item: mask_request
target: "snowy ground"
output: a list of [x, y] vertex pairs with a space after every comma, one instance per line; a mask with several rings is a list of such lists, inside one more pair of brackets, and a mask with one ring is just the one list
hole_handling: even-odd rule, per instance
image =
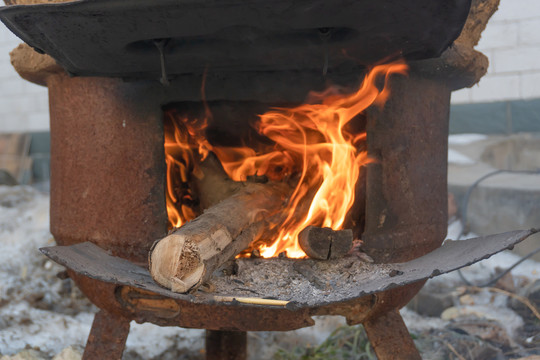
[[[54, 244], [48, 229], [48, 195], [29, 187], [12, 187], [0, 186], [0, 327], [0, 360], [19, 359], [80, 359], [80, 355], [87, 338], [96, 308], [86, 300], [70, 280], [63, 277], [63, 268], [49, 260], [38, 252], [38, 248]], [[458, 318], [470, 316], [497, 320], [513, 343], [519, 335], [525, 321], [506, 306], [506, 296], [485, 290], [476, 293], [463, 290], [461, 280], [455, 272], [431, 280], [427, 286], [451, 288], [455, 293], [455, 302], [438, 317], [421, 316], [407, 308], [401, 311], [410, 330], [415, 333], [445, 328]], [[162, 328], [149, 324], [133, 324], [128, 338], [124, 359], [202, 359], [203, 331], [174, 328]], [[337, 327], [345, 322], [339, 317], [327, 317], [317, 320], [317, 326], [288, 333], [250, 333], [250, 351], [252, 359], [270, 359], [279, 347], [289, 348], [296, 345], [320, 343]], [[505, 267], [517, 260], [517, 256], [506, 251], [465, 270], [464, 274], [473, 281], [485, 280], [492, 275], [496, 267]], [[527, 285], [539, 277], [540, 264], [532, 261], [527, 261], [512, 272], [517, 286]], [[455, 223], [448, 230], [451, 239], [458, 230]], [[32, 352], [35, 357], [9, 356], [24, 351], [27, 355]]]

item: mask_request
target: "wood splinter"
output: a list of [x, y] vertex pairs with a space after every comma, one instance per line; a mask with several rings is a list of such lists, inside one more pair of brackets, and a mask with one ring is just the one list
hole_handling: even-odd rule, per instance
[[309, 226], [300, 232], [298, 237], [300, 246], [302, 249], [310, 258], [322, 260], [335, 259], [345, 256], [351, 249], [353, 241], [353, 233], [351, 229], [341, 230], [333, 230], [329, 228], [322, 228], [314, 226]]

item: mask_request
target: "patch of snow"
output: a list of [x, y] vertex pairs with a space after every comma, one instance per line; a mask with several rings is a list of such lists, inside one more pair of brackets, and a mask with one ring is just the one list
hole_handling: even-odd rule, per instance
[[458, 134], [450, 135], [448, 139], [449, 145], [466, 145], [475, 142], [487, 139], [488, 137], [487, 135], [481, 134], [476, 134], [473, 133], [469, 134]]
[[38, 348], [51, 356], [60, 352], [69, 344], [84, 344], [88, 335], [93, 318], [93, 314], [89, 313], [80, 313], [74, 316], [67, 316], [64, 314], [32, 308], [27, 302], [19, 302], [17, 303], [11, 303], [3, 307], [0, 311], [3, 323], [0, 332], [0, 353], [5, 354], [13, 354], [28, 346]]
[[184, 329], [176, 327], [160, 327], [150, 323], [138, 324], [131, 321], [130, 331], [126, 343], [126, 351], [134, 351], [144, 359], [159, 359], [162, 354], [173, 349], [178, 351], [187, 350], [191, 351], [202, 350], [204, 347], [204, 342], [205, 334], [204, 330], [192, 329]]
[[429, 317], [420, 315], [416, 312], [405, 307], [400, 310], [400, 313], [406, 325], [410, 332], [416, 332], [418, 333], [432, 329], [437, 329], [444, 328], [449, 322], [437, 317]]
[[[512, 310], [506, 307], [507, 306], [501, 307], [490, 303], [483, 305], [476, 305], [474, 304], [465, 306], [461, 306], [447, 309], [442, 315], [441, 317], [446, 320], [450, 320], [462, 317], [467, 317], [471, 316], [482, 319], [495, 320], [504, 328], [510, 337], [515, 337], [517, 329], [523, 326], [523, 319]], [[486, 293], [483, 297], [490, 297], [492, 294], [486, 291]], [[476, 299], [480, 298], [483, 296], [477, 296]]]
[[[448, 226], [447, 234], [446, 239], [458, 240], [457, 238], [458, 238], [463, 227], [459, 219], [455, 219], [455, 220], [451, 222]], [[464, 240], [466, 239], [478, 237], [479, 236], [474, 233], [470, 232], [466, 234], [462, 234], [461, 238], [459, 240]]]
[[[41, 255], [37, 248], [54, 244], [49, 230], [49, 196], [30, 187], [12, 187], [0, 186], [0, 244], [2, 248], [0, 255], [0, 356], [18, 353], [28, 347], [38, 348], [50, 358], [71, 346], [84, 348], [96, 308], [87, 301], [69, 279], [60, 279], [55, 275], [65, 269]], [[125, 353], [136, 359], [161, 359], [166, 354], [189, 354], [199, 356], [204, 347], [204, 330], [185, 329], [173, 327], [161, 327], [151, 324], [137, 324], [132, 322]], [[249, 332], [249, 349], [252, 359], [270, 359], [278, 348], [320, 344], [336, 328], [344, 324], [342, 316], [315, 317], [317, 325], [291, 332]], [[505, 296], [482, 291], [469, 296], [468, 303], [455, 304], [458, 314], [486, 314], [500, 322], [510, 333], [520, 326], [520, 317], [507, 308]], [[496, 267], [507, 267], [519, 260], [519, 256], [507, 251], [464, 269], [463, 274], [473, 282], [483, 282], [493, 276]], [[411, 331], [418, 332], [429, 329], [442, 328], [448, 324], [446, 320], [421, 316], [409, 309], [404, 309], [400, 311]], [[535, 280], [540, 274], [540, 263], [528, 259], [514, 270], [511, 274]], [[456, 288], [463, 285], [457, 271], [428, 280]], [[460, 222], [453, 222], [448, 229], [448, 238], [456, 238], [461, 228]]]
[[475, 161], [470, 158], [467, 156], [454, 149], [449, 148], [448, 151], [448, 163], [459, 165], [468, 165], [475, 164]]
[[[485, 268], [494, 270], [498, 267], [506, 268], [512, 265], [521, 259], [522, 257], [510, 251], [504, 251], [494, 255], [478, 264]], [[512, 270], [512, 275], [525, 277], [533, 280], [539, 278], [540, 274], [540, 263], [536, 261], [528, 259], [530, 260], [526, 260], [517, 267]]]
[[52, 360], [81, 360], [84, 349], [78, 346], [69, 346], [56, 355]]
[[325, 340], [338, 328], [346, 325], [345, 318], [340, 316], [314, 316], [315, 325], [293, 331], [281, 332], [248, 332], [248, 356], [250, 360], [269, 359], [273, 359], [276, 352], [280, 349], [285, 349], [290, 350], [296, 347], [312, 347], [321, 343]]

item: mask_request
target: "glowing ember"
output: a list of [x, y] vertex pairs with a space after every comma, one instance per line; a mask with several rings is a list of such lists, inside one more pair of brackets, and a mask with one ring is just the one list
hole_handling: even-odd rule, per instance
[[[338, 230], [343, 228], [348, 213], [354, 203], [356, 183], [363, 166], [369, 162], [364, 146], [366, 134], [354, 132], [351, 120], [373, 104], [382, 105], [390, 93], [386, 82], [391, 74], [406, 74], [407, 65], [399, 63], [377, 66], [371, 70], [356, 93], [347, 95], [336, 95], [332, 89], [320, 94], [314, 94], [317, 104], [306, 104], [293, 108], [276, 108], [260, 116], [256, 128], [259, 133], [272, 140], [274, 144], [257, 150], [246, 147], [237, 148], [213, 146], [203, 137], [206, 122], [188, 122], [175, 119], [174, 139], [166, 139], [168, 178], [167, 207], [171, 224], [177, 226], [194, 217], [194, 213], [187, 205], [192, 198], [187, 187], [184, 192], [173, 189], [171, 172], [175, 166], [180, 170], [181, 183], [187, 183], [187, 173], [193, 170], [193, 149], [197, 148], [204, 157], [211, 150], [217, 155], [227, 173], [235, 181], [245, 181], [248, 175], [265, 175], [272, 181], [294, 181], [295, 188], [278, 224], [274, 224], [276, 236], [273, 241], [258, 241], [255, 245], [263, 257], [273, 257], [284, 251], [291, 258], [306, 257], [297, 242], [298, 234], [308, 225], [327, 227]], [[386, 79], [384, 88], [380, 91], [375, 83], [382, 78]]]

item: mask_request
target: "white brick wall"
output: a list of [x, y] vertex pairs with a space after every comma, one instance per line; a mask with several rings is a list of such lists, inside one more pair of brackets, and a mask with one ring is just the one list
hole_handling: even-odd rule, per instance
[[477, 48], [489, 57], [490, 65], [487, 75], [481, 80], [479, 84], [470, 89], [465, 89], [452, 93], [452, 103], [464, 103], [491, 102], [508, 100], [540, 98], [540, 0], [502, 0], [499, 8], [488, 24], [486, 29]]
[[[470, 89], [461, 90], [453, 93], [452, 99], [453, 103], [464, 103], [487, 102], [520, 99], [540, 98], [540, 0], [502, 0], [498, 11], [493, 17], [487, 27], [478, 46], [479, 50], [485, 53], [491, 59], [488, 73], [479, 84]], [[49, 129], [47, 89], [22, 80], [16, 73], [9, 62], [9, 52], [21, 42], [0, 23], [0, 132], [36, 131]]]
[[48, 130], [49, 126], [48, 115], [48, 100], [47, 89], [41, 86], [35, 85], [20, 78], [11, 65], [9, 57], [9, 52], [17, 46], [21, 41], [0, 23], [0, 132], [16, 132]]
[[522, 94], [526, 94], [529, 98], [540, 98], [540, 72], [536, 72], [534, 73], [530, 73], [521, 75], [521, 84]]

